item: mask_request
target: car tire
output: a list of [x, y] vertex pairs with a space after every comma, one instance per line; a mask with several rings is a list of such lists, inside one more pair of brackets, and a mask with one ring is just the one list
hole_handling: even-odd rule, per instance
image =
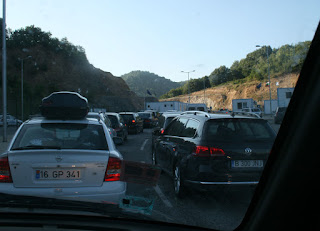
[[183, 198], [185, 195], [185, 186], [184, 188], [181, 176], [181, 172], [179, 166], [176, 165], [174, 169], [174, 189], [175, 195], [179, 198]]

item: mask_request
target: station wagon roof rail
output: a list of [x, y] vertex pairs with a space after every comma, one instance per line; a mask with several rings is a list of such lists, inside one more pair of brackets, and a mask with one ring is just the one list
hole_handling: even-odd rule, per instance
[[186, 111], [180, 114], [183, 115], [187, 114], [200, 115], [204, 115], [206, 117], [210, 118], [210, 114], [206, 112], [200, 111]]

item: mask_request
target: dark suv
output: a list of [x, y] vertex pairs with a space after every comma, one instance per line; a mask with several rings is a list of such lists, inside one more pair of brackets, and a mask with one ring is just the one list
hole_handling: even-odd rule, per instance
[[120, 112], [119, 114], [123, 119], [127, 127], [128, 131], [128, 132], [136, 134], [142, 132], [143, 132], [143, 121], [139, 115], [138, 113], [132, 112]]
[[210, 114], [203, 112], [187, 112], [180, 115], [173, 119], [160, 136], [156, 139], [153, 153], [154, 163], [174, 177], [174, 189], [177, 196], [182, 196], [187, 186], [199, 189], [211, 189], [218, 185], [255, 185], [259, 182], [260, 176], [267, 160], [275, 138], [276, 134], [267, 121], [262, 119], [248, 116], [238, 116], [234, 114]]

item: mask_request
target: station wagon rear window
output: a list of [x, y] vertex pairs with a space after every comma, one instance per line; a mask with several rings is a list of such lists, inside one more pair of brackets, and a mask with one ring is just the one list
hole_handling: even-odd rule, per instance
[[244, 141], [275, 140], [275, 133], [265, 120], [243, 119], [216, 119], [207, 121], [204, 131], [204, 137], [209, 140], [220, 140], [236, 142], [239, 141]]
[[105, 134], [102, 126], [100, 125], [68, 123], [44, 123], [40, 124], [28, 124], [24, 125], [19, 133], [17, 138], [11, 149], [12, 150], [37, 149], [75, 149], [98, 150], [108, 150], [108, 147]]

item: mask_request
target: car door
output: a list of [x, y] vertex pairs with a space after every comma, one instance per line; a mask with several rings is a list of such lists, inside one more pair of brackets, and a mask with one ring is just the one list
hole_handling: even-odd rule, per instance
[[183, 133], [188, 119], [181, 117], [183, 118], [178, 118], [172, 122], [168, 128], [168, 131], [165, 130], [163, 136], [159, 136], [162, 138], [160, 142], [161, 150], [161, 157], [162, 165], [163, 169], [170, 173], [172, 173], [172, 168], [171, 168], [175, 153], [176, 153], [177, 149], [178, 143], [180, 143], [181, 136]]

